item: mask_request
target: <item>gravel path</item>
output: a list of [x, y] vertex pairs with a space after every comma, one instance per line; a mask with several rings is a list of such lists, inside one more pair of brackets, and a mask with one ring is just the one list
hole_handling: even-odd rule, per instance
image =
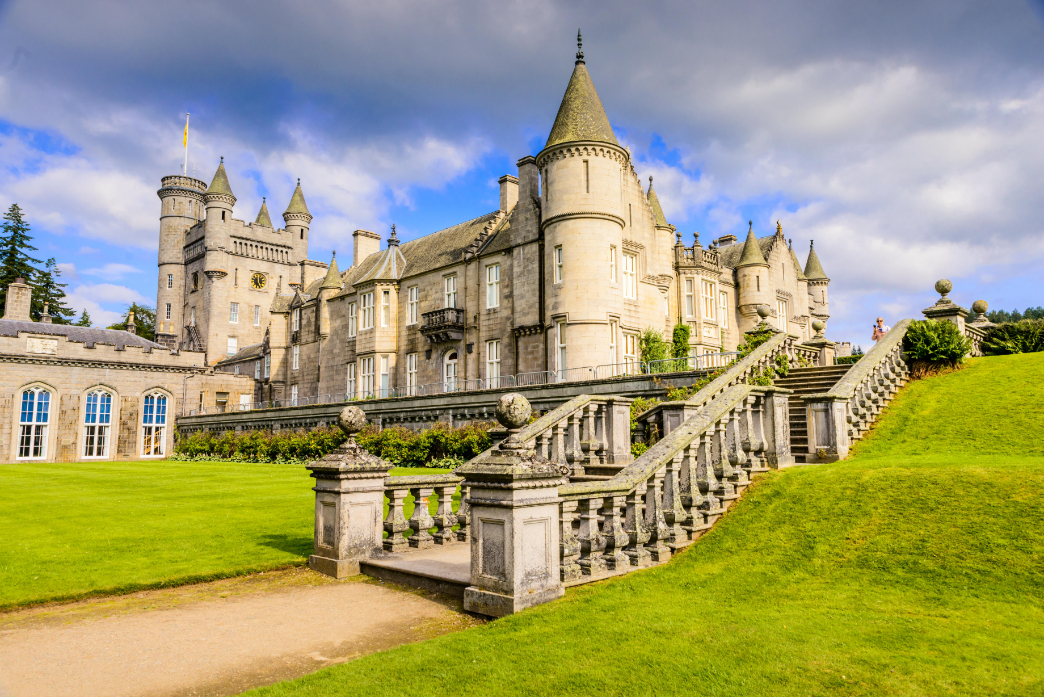
[[291, 678], [365, 654], [472, 626], [480, 622], [460, 612], [459, 601], [408, 591], [369, 580], [334, 581], [313, 572], [297, 569], [205, 584], [0, 614], [0, 696], [11, 697], [34, 695], [91, 697], [231, 695], [249, 688]]

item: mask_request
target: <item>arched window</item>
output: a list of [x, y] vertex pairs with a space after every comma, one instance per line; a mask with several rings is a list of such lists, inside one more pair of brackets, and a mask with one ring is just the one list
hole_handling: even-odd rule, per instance
[[87, 458], [103, 458], [108, 456], [111, 422], [112, 395], [106, 391], [99, 389], [87, 393], [84, 412], [84, 451], [83, 456]]
[[449, 392], [456, 391], [457, 387], [458, 365], [458, 356], [456, 351], [451, 351], [446, 356], [444, 362], [444, 391]]
[[45, 388], [35, 387], [23, 391], [21, 400], [20, 419], [20, 428], [17, 459], [30, 459], [45, 458], [48, 436], [50, 394]]
[[165, 452], [166, 418], [167, 410], [167, 396], [161, 393], [153, 393], [145, 396], [144, 401], [142, 422], [143, 426], [143, 456], [162, 456]]

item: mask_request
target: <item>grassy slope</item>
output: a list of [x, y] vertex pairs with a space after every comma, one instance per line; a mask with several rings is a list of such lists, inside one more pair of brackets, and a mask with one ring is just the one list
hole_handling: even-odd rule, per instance
[[1044, 454], [1040, 440], [1044, 419], [1038, 396], [1044, 377], [1044, 354], [974, 360], [964, 371], [912, 384], [892, 405], [884, 422], [847, 462], [775, 472], [761, 479], [707, 537], [664, 567], [569, 591], [565, 599], [472, 630], [366, 657], [301, 679], [250, 692], [259, 696], [408, 694], [423, 684], [425, 692], [460, 695], [525, 694], [869, 695], [1044, 694]]
[[[25, 463], [0, 465], [0, 608], [89, 595], [187, 583], [304, 563], [312, 550], [313, 481], [302, 466], [231, 463], [154, 461], [109, 463]], [[444, 471], [399, 468], [393, 474], [435, 473]]]

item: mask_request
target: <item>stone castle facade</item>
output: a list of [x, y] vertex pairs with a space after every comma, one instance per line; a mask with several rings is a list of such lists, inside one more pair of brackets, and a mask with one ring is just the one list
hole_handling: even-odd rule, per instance
[[545, 147], [537, 155], [520, 158], [517, 174], [500, 177], [500, 208], [468, 221], [408, 242], [362, 230], [354, 232], [352, 266], [346, 270], [307, 259], [310, 216], [299, 181], [279, 230], [273, 227], [265, 203], [253, 224], [232, 217], [235, 200], [222, 162], [211, 184], [183, 176], [165, 177], [160, 191], [161, 207], [157, 339], [164, 345], [202, 351], [218, 369], [255, 377], [255, 401], [304, 402], [316, 396], [357, 398], [503, 386], [621, 374], [638, 361], [638, 336], [647, 328], [669, 331], [678, 321], [689, 324], [691, 355], [711, 355], [735, 349], [743, 334], [758, 322], [757, 308], [767, 306], [775, 325], [806, 340], [812, 337], [811, 321], [829, 319], [828, 280], [813, 248], [802, 267], [777, 223], [775, 233], [758, 239], [751, 224], [744, 244], [729, 234], [703, 246], [697, 236], [689, 246], [665, 217], [651, 182], [644, 188], [628, 151], [618, 143], [588, 72], [581, 51]]

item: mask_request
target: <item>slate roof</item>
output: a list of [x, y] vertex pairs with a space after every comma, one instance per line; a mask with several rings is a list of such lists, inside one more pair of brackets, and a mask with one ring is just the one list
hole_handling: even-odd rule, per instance
[[284, 213], [284, 215], [294, 213], [311, 215], [307, 208], [300, 183], [300, 179], [298, 179], [297, 185], [287, 209]]
[[649, 182], [649, 188], [647, 197], [652, 209], [654, 216], [654, 223], [656, 227], [670, 227], [663, 212], [657, 196], [653, 188], [653, 179], [650, 175]]
[[229, 356], [218, 361], [215, 365], [219, 366], [223, 364], [233, 363], [252, 358], [258, 358], [262, 356], [263, 350], [263, 343], [259, 343], [253, 345], [245, 346], [232, 356]]
[[42, 335], [65, 336], [67, 340], [86, 344], [84, 345], [103, 344], [114, 345], [120, 349], [130, 346], [139, 346], [149, 351], [153, 349], [169, 351], [165, 346], [125, 331], [54, 324], [16, 320], [0, 320], [0, 336], [17, 337], [19, 332]]
[[222, 194], [234, 196], [230, 187], [226, 172], [223, 163], [223, 156], [219, 166], [209, 187], [205, 193], [208, 194]]
[[569, 82], [545, 148], [563, 143], [581, 141], [592, 141], [603, 142], [619, 145], [583, 60], [578, 60]]
[[814, 249], [814, 243], [810, 243], [810, 249], [805, 268], [804, 273], [808, 281], [825, 280], [829, 280]]
[[334, 253], [326, 275], [319, 289], [326, 289], [330, 288], [340, 290], [341, 286], [341, 275], [337, 266], [335, 253]]
[[[754, 234], [751, 226], [747, 237], [743, 246], [740, 258], [735, 267], [739, 268], [754, 265], [767, 265], [764, 252], [762, 251], [761, 246]], [[775, 236], [769, 239], [774, 240]]]
[[[723, 266], [731, 268], [737, 268], [740, 262], [743, 251], [746, 245], [744, 244], [733, 244], [718, 248], [720, 262]], [[772, 248], [774, 241], [775, 235], [757, 238], [757, 242], [764, 259]]]
[[274, 228], [266, 204], [264, 197], [263, 202], [256, 219], [255, 224], [263, 225], [270, 228]]
[[798, 259], [791, 246], [789, 246], [788, 249], [796, 270], [798, 280], [807, 280], [800, 263]]

